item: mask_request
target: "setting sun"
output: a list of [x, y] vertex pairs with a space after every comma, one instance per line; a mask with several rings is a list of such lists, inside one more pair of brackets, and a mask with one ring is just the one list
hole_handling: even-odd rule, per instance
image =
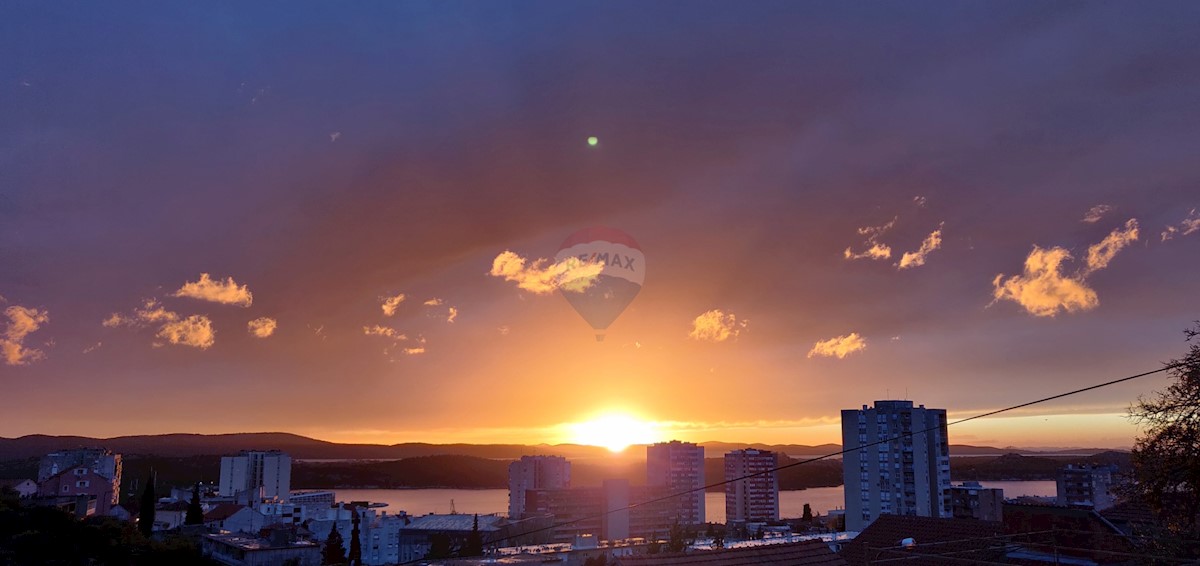
[[613, 452], [620, 452], [629, 446], [635, 444], [646, 444], [658, 442], [660, 435], [654, 423], [640, 420], [625, 414], [610, 414], [587, 421], [568, 425], [570, 433], [569, 441], [573, 443], [604, 447]]

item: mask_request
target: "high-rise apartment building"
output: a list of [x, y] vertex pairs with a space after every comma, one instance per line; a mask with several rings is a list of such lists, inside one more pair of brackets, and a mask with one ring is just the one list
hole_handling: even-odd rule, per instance
[[678, 520], [681, 525], [697, 525], [705, 522], [705, 494], [702, 488], [705, 484], [704, 471], [704, 448], [693, 443], [670, 441], [647, 446], [647, 485], [652, 486], [667, 486], [672, 494], [689, 493], [674, 498]]
[[508, 469], [509, 495], [509, 517], [513, 519], [521, 519], [526, 511], [526, 492], [535, 489], [561, 489], [570, 487], [570, 462], [559, 456], [522, 456], [521, 459], [510, 464]]
[[[774, 470], [777, 466], [777, 457], [774, 452], [751, 449], [731, 451], [724, 456], [725, 481], [730, 482], [725, 485], [725, 507], [727, 523], [740, 523], [779, 520], [779, 490], [777, 474]], [[731, 481], [743, 477], [747, 479]]]
[[949, 453], [945, 410], [914, 407], [911, 401], [886, 400], [876, 401], [873, 408], [864, 405], [861, 410], [842, 410], [843, 465], [846, 529], [859, 532], [882, 514], [951, 517]]
[[291, 459], [288, 454], [278, 451], [242, 451], [236, 456], [222, 456], [221, 463], [219, 494], [225, 497], [235, 497], [241, 494], [247, 494], [251, 503], [261, 499], [276, 499], [284, 502], [288, 501], [290, 494], [290, 475]]

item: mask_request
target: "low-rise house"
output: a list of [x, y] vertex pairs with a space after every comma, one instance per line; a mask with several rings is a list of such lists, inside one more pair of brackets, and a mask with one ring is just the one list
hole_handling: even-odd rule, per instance
[[20, 498], [28, 498], [37, 494], [38, 488], [37, 483], [30, 479], [0, 479], [0, 488], [7, 487], [12, 489], [17, 492]]
[[225, 533], [202, 535], [201, 540], [201, 551], [203, 555], [223, 564], [231, 566], [275, 566], [283, 564], [293, 564], [297, 566], [319, 566], [321, 562], [320, 546], [315, 542], [299, 539], [282, 529], [274, 529], [266, 539], [250, 535]]
[[102, 475], [91, 467], [85, 466], [78, 466], [59, 471], [38, 483], [37, 496], [45, 498], [55, 498], [87, 496], [95, 499], [96, 505], [95, 512], [102, 515], [106, 514], [117, 501], [117, 494], [114, 493], [112, 479]]
[[256, 533], [267, 525], [267, 518], [261, 513], [247, 506], [228, 503], [224, 503], [204, 514], [204, 525], [210, 528], [237, 533]]
[[114, 505], [109, 510], [107, 514], [108, 516], [113, 517], [122, 521], [133, 521], [133, 514], [122, 505]]
[[183, 501], [170, 501], [158, 503], [155, 508], [154, 525], [154, 530], [169, 530], [177, 528], [183, 525], [186, 518], [188, 503]]

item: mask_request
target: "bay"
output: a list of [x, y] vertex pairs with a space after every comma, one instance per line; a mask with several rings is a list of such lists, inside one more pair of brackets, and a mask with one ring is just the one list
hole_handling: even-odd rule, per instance
[[[508, 505], [508, 489], [348, 489], [336, 491], [338, 501], [365, 501], [387, 503], [388, 507], [384, 509], [390, 513], [406, 512], [411, 515], [440, 514], [450, 513], [452, 509], [460, 514], [506, 514]], [[838, 486], [780, 492], [780, 513], [783, 518], [797, 518], [802, 515], [804, 503], [808, 503], [816, 515], [844, 507], [843, 488]], [[1003, 489], [1005, 498], [1024, 496], [1055, 497], [1057, 484], [1051, 480], [1041, 481], [985, 481], [979, 483], [984, 487]], [[709, 522], [723, 523], [725, 519], [725, 493], [705, 493], [706, 517]]]

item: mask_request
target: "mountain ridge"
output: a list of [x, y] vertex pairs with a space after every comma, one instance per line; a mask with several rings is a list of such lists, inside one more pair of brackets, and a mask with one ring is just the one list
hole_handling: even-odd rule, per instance
[[[35, 434], [12, 438], [0, 437], [0, 459], [34, 458], [58, 450], [87, 447], [101, 447], [120, 453], [177, 457], [232, 454], [244, 450], [281, 450], [290, 454], [294, 459], [315, 460], [381, 460], [444, 455], [462, 455], [496, 459], [516, 459], [523, 455], [540, 454], [563, 456], [569, 458], [617, 458], [635, 456], [637, 451], [615, 454], [602, 447], [573, 444], [480, 444], [458, 443], [443, 444], [412, 442], [391, 444], [337, 443], [285, 432], [248, 432], [219, 434], [173, 433], [153, 435], [130, 435], [105, 438], [70, 435], [63, 436]], [[839, 452], [842, 446], [830, 443], [816, 445], [710, 442], [697, 443], [705, 447], [707, 457], [717, 457], [731, 450], [749, 448], [774, 451], [794, 456], [817, 456]], [[1029, 454], [1089, 454], [1112, 451], [1099, 448], [1075, 448], [1050, 451], [951, 444], [952, 456], [1001, 455], [1014, 452]]]

